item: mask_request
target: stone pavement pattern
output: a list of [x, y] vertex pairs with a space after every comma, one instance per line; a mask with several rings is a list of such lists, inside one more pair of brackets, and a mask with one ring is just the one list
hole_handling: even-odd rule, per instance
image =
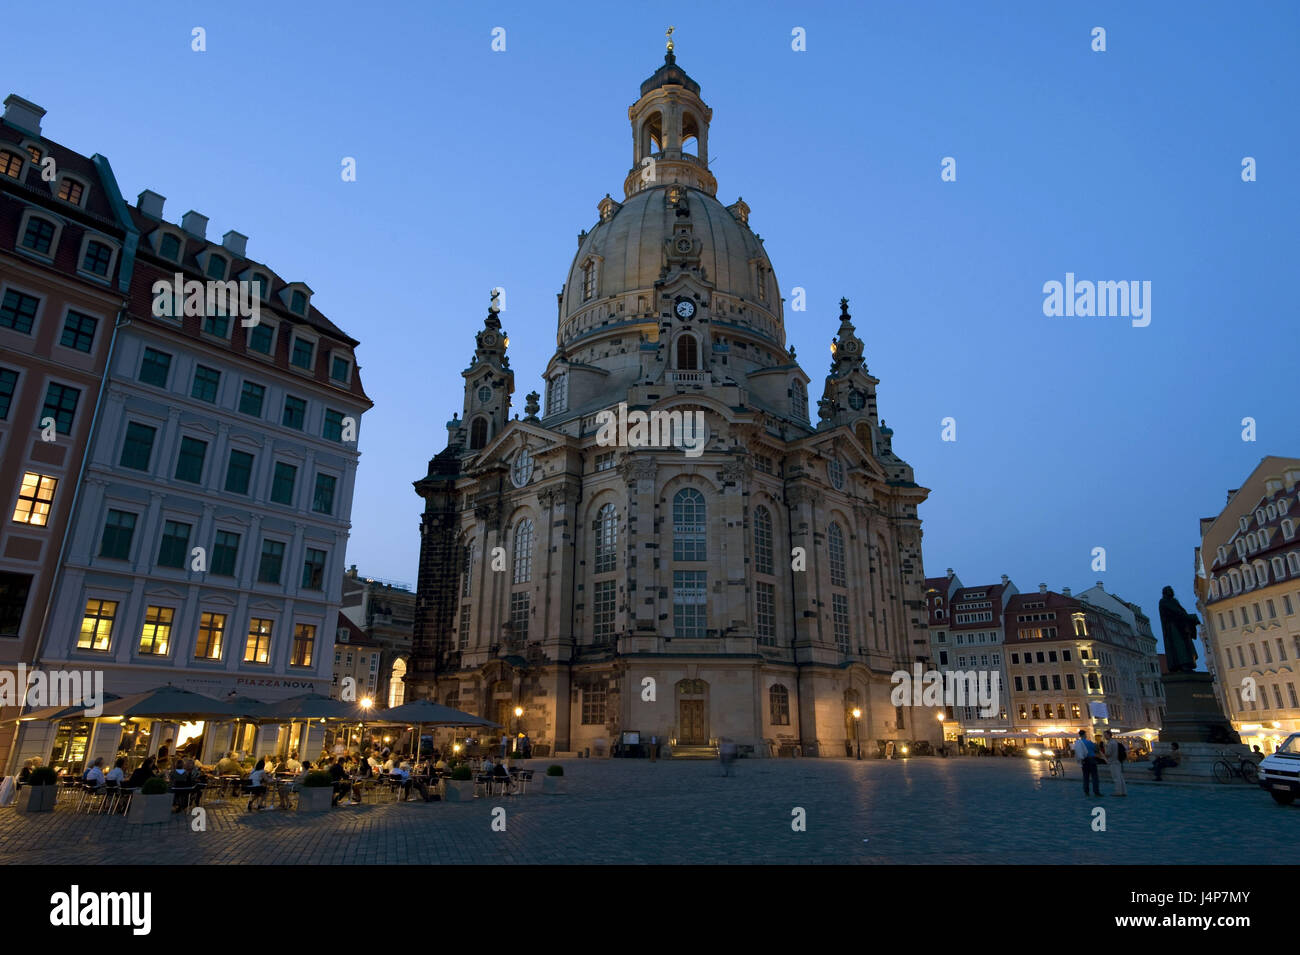
[[[1043, 764], [1019, 759], [918, 759], [893, 761], [739, 760], [728, 779], [715, 761], [565, 760], [567, 794], [544, 795], [538, 783], [547, 761], [532, 761], [538, 775], [526, 796], [480, 798], [469, 804], [419, 802], [342, 807], [321, 815], [275, 811], [247, 814], [242, 800], [208, 807], [206, 832], [192, 832], [187, 816], [152, 826], [128, 826], [121, 817], [76, 815], [65, 809], [36, 815], [0, 810], [0, 864], [321, 864], [860, 863], [1168, 864], [1300, 863], [1300, 841], [1285, 837], [1300, 806], [1278, 807], [1261, 789], [1240, 783], [1222, 786], [1130, 785], [1127, 798], [1085, 798], [1075, 766], [1064, 781], [1047, 776]], [[1091, 830], [1093, 806], [1107, 809], [1107, 832]], [[793, 807], [806, 809], [807, 831], [791, 831]], [[506, 832], [491, 831], [492, 809], [506, 808]], [[1129, 779], [1148, 779], [1146, 771], [1134, 768]]]

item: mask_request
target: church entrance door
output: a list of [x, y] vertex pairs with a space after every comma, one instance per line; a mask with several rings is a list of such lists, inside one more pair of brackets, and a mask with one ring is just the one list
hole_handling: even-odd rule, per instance
[[704, 706], [705, 700], [679, 700], [679, 742], [686, 745], [701, 745], [706, 744], [708, 740]]

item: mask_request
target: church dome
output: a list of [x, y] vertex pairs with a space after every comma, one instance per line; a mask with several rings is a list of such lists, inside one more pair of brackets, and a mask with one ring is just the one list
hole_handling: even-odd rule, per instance
[[560, 312], [561, 338], [573, 321], [589, 311], [609, 313], [609, 300], [640, 292], [645, 295], [645, 307], [652, 313], [657, 310], [650, 296], [665, 267], [679, 208], [669, 202], [669, 190], [676, 188], [683, 195], [695, 236], [699, 241], [699, 272], [717, 293], [768, 313], [779, 324], [776, 306], [780, 293], [761, 241], [743, 221], [748, 211], [742, 202], [726, 208], [712, 195], [695, 188], [663, 184], [640, 190], [621, 205], [605, 200], [611, 207], [608, 217], [583, 237], [565, 283]]

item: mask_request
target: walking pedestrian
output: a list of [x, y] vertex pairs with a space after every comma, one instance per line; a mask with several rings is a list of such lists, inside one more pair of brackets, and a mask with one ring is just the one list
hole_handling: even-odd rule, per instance
[[1089, 783], [1091, 779], [1092, 794], [1101, 797], [1097, 764], [1097, 750], [1095, 744], [1087, 738], [1086, 730], [1079, 730], [1078, 738], [1073, 745], [1073, 753], [1081, 768], [1084, 796], [1090, 795]]
[[1105, 740], [1105, 757], [1114, 787], [1113, 796], [1127, 796], [1123, 770], [1123, 765], [1127, 758], [1127, 748], [1123, 742], [1115, 738], [1112, 731], [1108, 729], [1104, 732]]

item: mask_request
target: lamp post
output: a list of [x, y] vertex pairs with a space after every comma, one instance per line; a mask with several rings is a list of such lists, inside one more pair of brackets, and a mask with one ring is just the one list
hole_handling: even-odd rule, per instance
[[[361, 698], [360, 705], [364, 711], [368, 711], [374, 706], [374, 700], [369, 696]], [[359, 727], [358, 752], [360, 750], [364, 735], [364, 718]]]
[[862, 711], [859, 707], [854, 707], [851, 712], [852, 717], [854, 721], [854, 726], [856, 750], [856, 759], [861, 760], [860, 729], [860, 720]]
[[520, 721], [524, 712], [523, 708], [517, 705], [514, 709], [514, 715], [516, 719], [515, 732], [515, 740], [512, 748], [517, 752], [518, 750], [518, 742]]

